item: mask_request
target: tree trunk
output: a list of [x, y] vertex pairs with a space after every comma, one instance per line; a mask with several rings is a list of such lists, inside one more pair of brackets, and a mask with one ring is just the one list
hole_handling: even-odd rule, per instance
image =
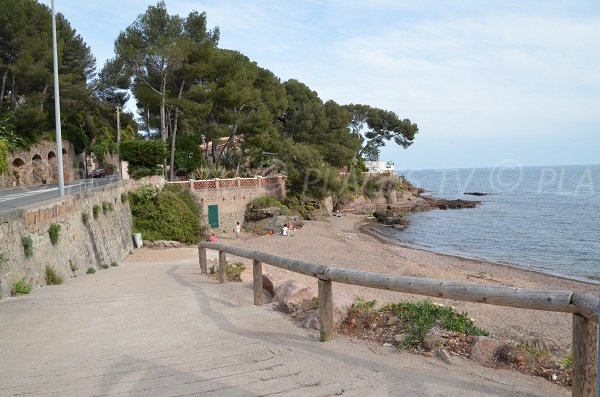
[[[170, 166], [170, 181], [174, 181], [174, 163], [175, 151], [176, 137], [178, 124], [179, 108], [176, 106], [171, 137], [171, 143]], [[185, 82], [185, 78], [181, 84], [177, 99], [180, 99], [182, 95]]]
[[[45, 95], [47, 94], [48, 84], [46, 84], [44, 88], [43, 93]], [[40, 112], [43, 112], [44, 101], [42, 101], [40, 105]]]
[[237, 132], [238, 127], [238, 123], [236, 122], [233, 127], [230, 136], [227, 141], [219, 155], [217, 160], [221, 160], [226, 152], [229, 148], [233, 142], [233, 140]]
[[170, 181], [174, 181], [174, 166], [175, 150], [176, 138], [178, 122], [179, 108], [175, 108], [175, 114], [171, 139], [171, 143], [170, 164], [170, 178], [169, 176]]
[[1, 108], [4, 101], [4, 97], [6, 84], [6, 80], [8, 73], [9, 70], [8, 65], [3, 75], [1, 88], [0, 93], [0, 108]]
[[11, 109], [14, 110], [16, 109], [16, 101], [17, 103], [16, 96], [16, 90], [15, 77], [13, 72], [12, 77], [12, 81], [11, 100]]

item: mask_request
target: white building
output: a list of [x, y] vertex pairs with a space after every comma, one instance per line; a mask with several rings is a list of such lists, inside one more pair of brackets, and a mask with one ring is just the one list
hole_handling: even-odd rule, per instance
[[365, 161], [365, 164], [368, 169], [368, 172], [375, 173], [387, 172], [391, 172], [394, 173], [394, 162], [390, 161]]

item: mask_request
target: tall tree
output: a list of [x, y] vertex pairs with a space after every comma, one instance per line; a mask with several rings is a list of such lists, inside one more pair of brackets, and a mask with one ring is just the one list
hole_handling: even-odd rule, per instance
[[353, 115], [349, 126], [353, 134], [361, 139], [362, 145], [356, 154], [356, 159], [367, 153], [370, 158], [378, 157], [379, 151], [381, 147], [385, 146], [386, 141], [392, 140], [397, 144], [405, 148], [409, 147], [413, 143], [415, 136], [418, 132], [418, 127], [408, 119], [400, 119], [394, 112], [372, 107], [368, 105], [354, 104], [350, 104], [343, 107]]
[[[192, 12], [186, 19], [176, 15], [169, 15], [164, 1], [159, 1], [156, 6], [150, 6], [144, 14], [139, 15], [135, 22], [118, 35], [115, 45], [115, 58], [109, 61], [105, 69], [128, 79], [131, 87], [138, 100], [142, 99], [143, 108], [148, 102], [150, 110], [157, 103], [160, 116], [160, 133], [162, 141], [166, 141], [169, 135], [172, 137], [172, 159], [174, 158], [175, 142], [180, 111], [177, 101], [182, 99], [194, 80], [193, 72], [199, 69], [190, 65], [200, 63], [198, 56], [216, 47], [219, 37], [219, 29], [207, 30], [205, 13]], [[173, 171], [174, 164], [170, 167]]]

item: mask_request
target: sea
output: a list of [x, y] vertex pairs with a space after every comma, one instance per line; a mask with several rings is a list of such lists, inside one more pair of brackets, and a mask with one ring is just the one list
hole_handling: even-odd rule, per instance
[[[434, 252], [506, 264], [541, 272], [600, 284], [600, 165], [554, 166], [523, 167], [512, 161], [492, 168], [470, 168], [431, 170], [409, 170], [397, 172], [416, 186], [426, 189], [427, 193], [439, 198], [477, 200], [481, 201], [481, 205], [473, 209], [437, 210], [409, 215], [410, 224], [405, 230], [381, 227], [379, 231], [403, 244], [422, 248]], [[467, 192], [476, 192], [488, 194], [480, 197], [463, 194]]]

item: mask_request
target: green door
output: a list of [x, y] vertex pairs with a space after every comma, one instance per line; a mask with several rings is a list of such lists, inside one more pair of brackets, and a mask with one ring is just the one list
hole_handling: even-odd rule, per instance
[[218, 205], [208, 205], [208, 223], [210, 224], [211, 228], [218, 228], [219, 226]]

